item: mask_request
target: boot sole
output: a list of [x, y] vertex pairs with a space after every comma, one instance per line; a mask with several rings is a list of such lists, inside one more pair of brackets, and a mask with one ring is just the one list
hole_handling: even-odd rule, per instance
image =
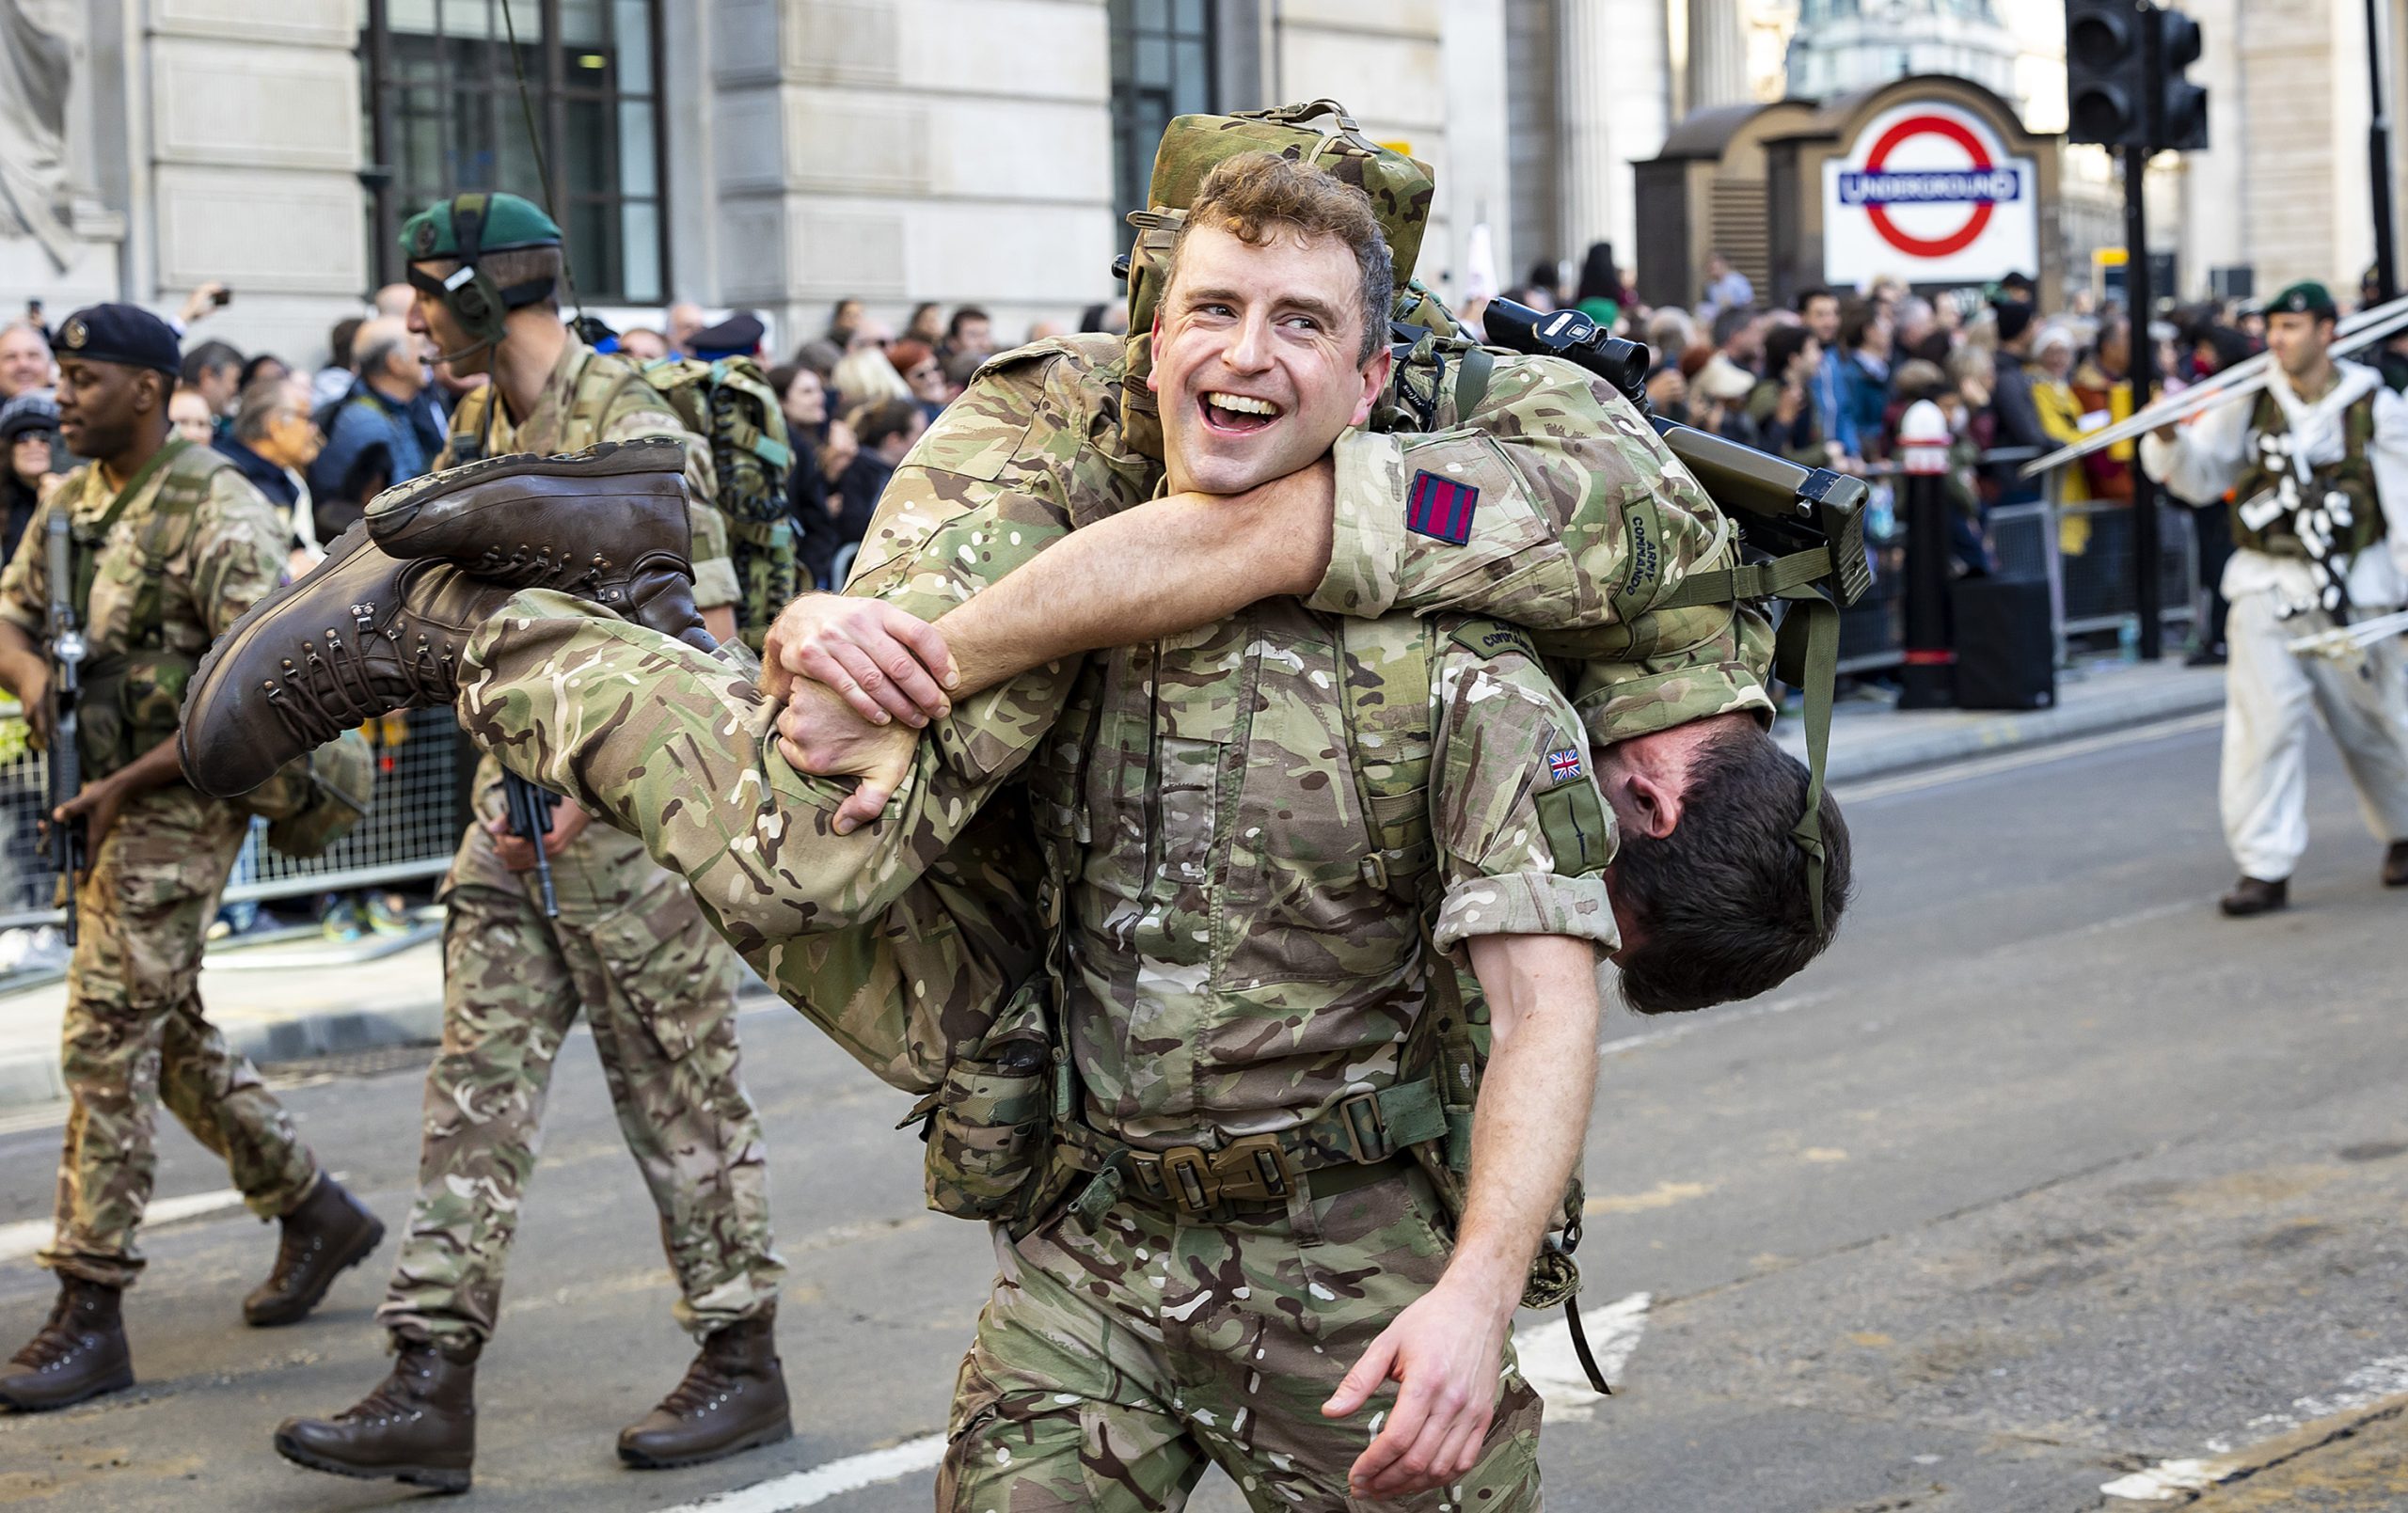
[[671, 1470], [704, 1464], [785, 1441], [793, 1436], [790, 1413], [775, 1425], [763, 1427], [728, 1444], [706, 1452], [674, 1457], [659, 1457], [621, 1446], [618, 1453], [624, 1464], [635, 1470]]
[[353, 1466], [308, 1452], [279, 1434], [275, 1437], [275, 1448], [281, 1458], [306, 1469], [364, 1480], [389, 1480], [427, 1488], [444, 1493], [460, 1494], [470, 1489], [472, 1479], [471, 1470], [418, 1466], [366, 1468]]
[[[425, 505], [491, 483], [515, 479], [562, 479], [599, 484], [618, 480], [657, 476], [674, 481], [683, 479], [683, 446], [672, 440], [642, 440], [600, 443], [581, 453], [566, 455], [512, 454], [472, 463], [400, 485], [372, 499], [363, 515], [372, 536], [390, 556], [408, 558], [410, 528], [422, 517]], [[608, 494], [650, 491], [606, 486], [595, 491]], [[677, 459], [675, 468], [661, 465], [672, 454]]]
[[301, 1321], [321, 1302], [341, 1273], [360, 1264], [380, 1246], [387, 1231], [381, 1221], [372, 1220], [362, 1240], [326, 1273], [324, 1283], [315, 1292], [281, 1312], [262, 1316], [254, 1316], [246, 1309], [246, 1321], [254, 1328], [280, 1327]]
[[45, 1401], [31, 1401], [0, 1394], [0, 1405], [18, 1413], [26, 1414], [64, 1410], [109, 1394], [129, 1389], [136, 1383], [130, 1364], [84, 1392], [70, 1397]]

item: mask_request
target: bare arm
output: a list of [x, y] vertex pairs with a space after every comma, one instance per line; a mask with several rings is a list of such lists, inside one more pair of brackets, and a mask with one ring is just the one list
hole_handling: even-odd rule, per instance
[[1597, 1009], [1594, 942], [1562, 936], [1481, 935], [1467, 941], [1475, 974], [1490, 1003], [1493, 1048], [1474, 1118], [1468, 1194], [1452, 1257], [1435, 1288], [1403, 1311], [1367, 1350], [1322, 1411], [1340, 1418], [1360, 1409], [1383, 1379], [1402, 1383], [1394, 1410], [1349, 1474], [1353, 1487], [1368, 1496], [1391, 1497], [1445, 1484], [1465, 1474], [1477, 1462], [1491, 1422], [1502, 1351], [1527, 1273], [1582, 1146], [1593, 1090]]

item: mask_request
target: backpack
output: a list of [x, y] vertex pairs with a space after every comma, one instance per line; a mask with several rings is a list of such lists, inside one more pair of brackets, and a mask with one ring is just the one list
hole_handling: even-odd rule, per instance
[[737, 617], [743, 641], [757, 654], [768, 627], [802, 589], [797, 548], [798, 535], [786, 491], [793, 455], [782, 408], [758, 363], [746, 356], [711, 360], [662, 359], [642, 366], [641, 375], [674, 410], [689, 429], [709, 442], [717, 482], [717, 506], [728, 526], [733, 564], [739, 588]]

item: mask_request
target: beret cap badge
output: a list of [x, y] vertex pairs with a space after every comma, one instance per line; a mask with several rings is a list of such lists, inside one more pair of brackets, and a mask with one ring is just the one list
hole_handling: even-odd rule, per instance
[[80, 349], [86, 345], [88, 339], [87, 327], [81, 319], [71, 319], [63, 327], [61, 333], [61, 344], [71, 349]]

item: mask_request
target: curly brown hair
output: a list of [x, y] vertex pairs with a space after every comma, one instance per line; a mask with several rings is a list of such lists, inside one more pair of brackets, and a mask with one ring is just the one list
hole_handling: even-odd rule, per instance
[[1174, 241], [1165, 289], [1175, 286], [1179, 253], [1190, 232], [1200, 226], [1225, 229], [1250, 246], [1261, 246], [1282, 231], [1308, 240], [1332, 236], [1349, 247], [1358, 264], [1363, 327], [1358, 362], [1369, 362], [1385, 344], [1395, 280], [1390, 252], [1368, 196], [1316, 165], [1266, 150], [1235, 155], [1219, 163], [1207, 174]]

